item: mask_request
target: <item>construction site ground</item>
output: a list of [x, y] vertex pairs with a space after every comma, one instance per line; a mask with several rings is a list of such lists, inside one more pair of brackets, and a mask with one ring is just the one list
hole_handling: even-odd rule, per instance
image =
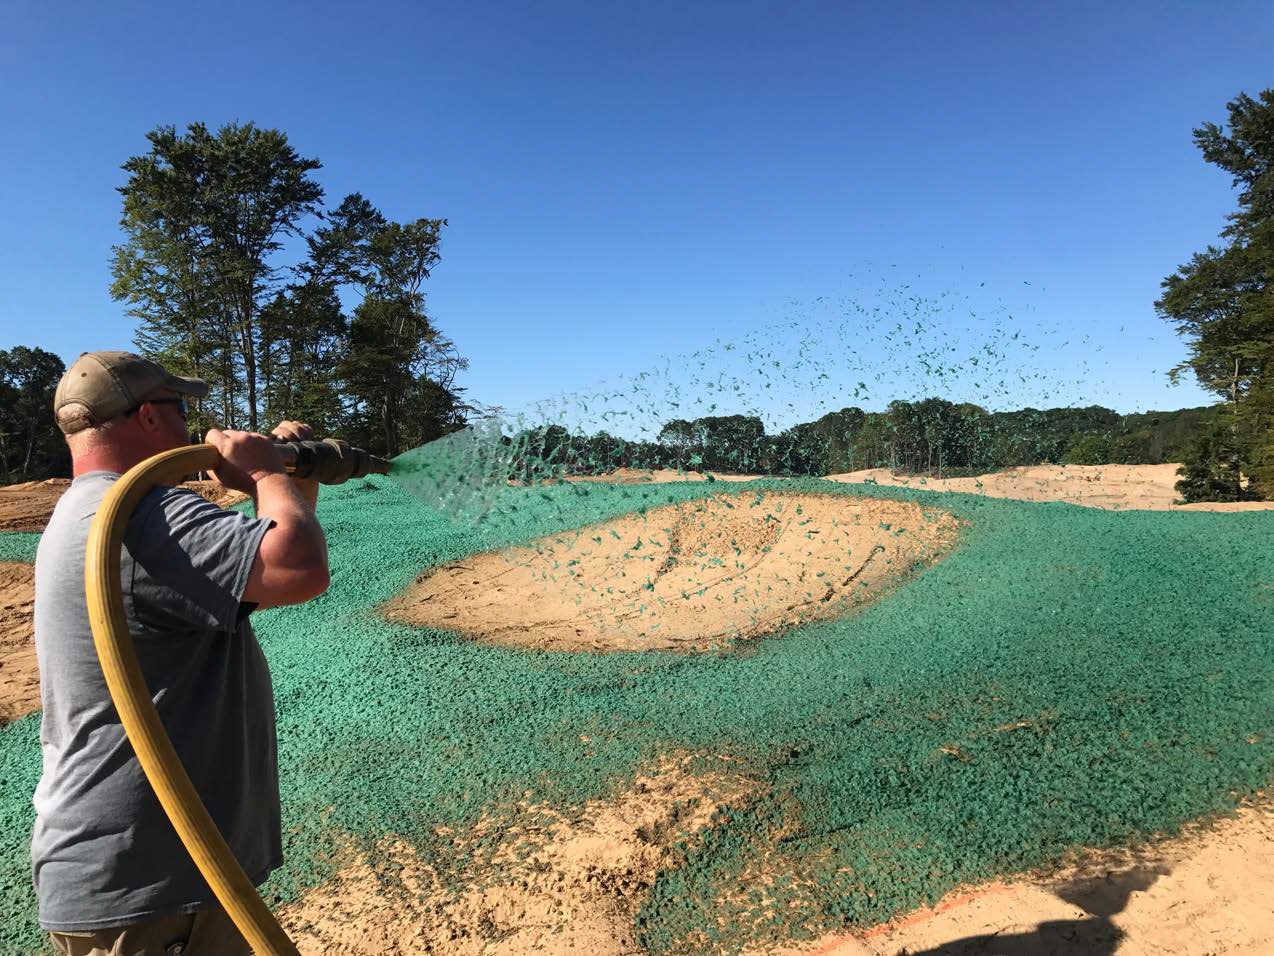
[[[1274, 941], [1274, 822], [1263, 791], [1274, 770], [1274, 521], [1268, 502], [1213, 508], [1174, 505], [1174, 466], [1070, 466], [936, 482], [863, 471], [820, 481], [629, 472], [548, 487], [508, 488], [482, 522], [451, 521], [378, 478], [325, 490], [321, 504], [332, 545], [333, 588], [319, 601], [255, 616], [276, 682], [287, 862], [264, 893], [306, 953], [1133, 953], [1260, 953]], [[31, 566], [41, 527], [63, 486], [43, 483], [0, 489], [0, 908], [0, 953], [41, 951], [29, 870], [30, 794], [39, 775], [38, 681], [31, 644]]]

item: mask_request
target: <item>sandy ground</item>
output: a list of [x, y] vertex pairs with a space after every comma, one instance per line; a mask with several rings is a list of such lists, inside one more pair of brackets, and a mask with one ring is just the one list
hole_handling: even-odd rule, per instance
[[1119, 954], [1123, 956], [1268, 954], [1274, 951], [1274, 807], [1265, 802], [1243, 808], [1237, 816], [1139, 850], [1094, 853], [1057, 874], [960, 890], [933, 907], [859, 935], [833, 935], [808, 945], [753, 951], [748, 956], [902, 956], [1029, 956]]
[[[459, 847], [480, 844], [489, 849], [459, 877], [460, 890], [447, 885], [405, 845], [389, 837], [379, 849], [379, 869], [356, 853], [335, 880], [281, 911], [279, 918], [305, 956], [359, 956], [446, 953], [461, 956], [571, 956], [635, 956], [643, 951], [633, 937], [633, 921], [660, 870], [675, 860], [671, 848], [703, 831], [723, 808], [746, 806], [762, 785], [725, 767], [691, 776], [684, 757], [665, 761], [615, 800], [590, 803], [569, 818], [549, 807], [524, 805], [512, 824], [489, 821], [465, 833], [439, 832]], [[806, 943], [749, 948], [744, 956], [1126, 956], [1232, 956], [1274, 953], [1274, 807], [1264, 800], [1214, 824], [1136, 849], [1082, 853], [1060, 871], [957, 890], [935, 906], [856, 933], [837, 933]]]
[[[693, 471], [679, 471], [675, 469], [658, 469], [652, 470], [629, 468], [621, 468], [604, 474], [592, 476], [569, 476], [566, 481], [583, 483], [598, 482], [618, 484], [646, 484], [685, 481], [697, 482], [710, 480], [705, 474]], [[711, 480], [728, 482], [749, 481], [761, 476], [749, 475], [730, 475], [713, 473]]]
[[1191, 510], [1225, 512], [1274, 509], [1274, 501], [1254, 502], [1177, 504], [1179, 496], [1174, 487], [1179, 478], [1176, 464], [1152, 465], [1055, 466], [1047, 465], [1014, 468], [978, 477], [942, 479], [895, 477], [886, 469], [874, 469], [827, 476], [826, 480], [849, 483], [873, 483], [885, 486], [904, 486], [936, 491], [950, 491], [982, 494], [992, 497], [1032, 501], [1059, 501], [1113, 510]]
[[390, 618], [418, 625], [442, 627], [506, 646], [562, 651], [711, 650], [810, 620], [837, 616], [873, 600], [916, 569], [935, 562], [955, 544], [958, 523], [948, 513], [906, 502], [826, 495], [756, 492], [709, 497], [542, 539], [524, 547], [477, 555], [431, 570], [384, 609]]
[[514, 821], [485, 821], [466, 833], [438, 832], [458, 847], [486, 847], [462, 875], [459, 889], [449, 888], [405, 846], [390, 839], [381, 848], [380, 872], [358, 855], [336, 879], [278, 914], [304, 956], [405, 956], [423, 953], [444, 953], [459, 956], [509, 956], [534, 953], [618, 956], [643, 952], [632, 937], [634, 918], [660, 870], [674, 862], [678, 842], [693, 841], [724, 807], [745, 805], [760, 785], [734, 771], [723, 757], [712, 770], [691, 774], [687, 755], [672, 755], [635, 781], [633, 788], [614, 800], [592, 802], [568, 817], [550, 806], [524, 805]]
[[40, 694], [38, 670], [33, 639], [34, 574], [32, 565], [18, 563], [0, 562], [0, 726], [39, 708]]
[[42, 531], [59, 498], [70, 483], [69, 479], [51, 479], [44, 481], [0, 486], [0, 532], [35, 532]]

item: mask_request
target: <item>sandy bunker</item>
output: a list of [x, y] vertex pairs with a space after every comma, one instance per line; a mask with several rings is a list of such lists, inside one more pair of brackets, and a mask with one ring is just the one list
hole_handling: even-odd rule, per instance
[[383, 609], [390, 618], [405, 623], [442, 628], [501, 645], [556, 651], [708, 650], [769, 633], [797, 623], [836, 616], [874, 600], [888, 588], [941, 558], [955, 543], [959, 523], [950, 513], [911, 502], [848, 496], [752, 491], [715, 495], [540, 539], [528, 545], [477, 555], [429, 570]]

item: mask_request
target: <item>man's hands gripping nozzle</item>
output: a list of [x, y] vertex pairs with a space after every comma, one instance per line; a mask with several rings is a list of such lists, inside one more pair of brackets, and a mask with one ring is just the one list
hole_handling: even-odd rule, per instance
[[389, 474], [389, 461], [336, 439], [312, 440], [309, 427], [301, 423], [285, 422], [269, 436], [241, 431], [211, 429], [205, 439], [222, 453], [223, 462], [213, 473], [224, 486], [251, 493], [257, 480], [268, 473], [286, 473], [295, 478], [333, 485], [371, 474]]

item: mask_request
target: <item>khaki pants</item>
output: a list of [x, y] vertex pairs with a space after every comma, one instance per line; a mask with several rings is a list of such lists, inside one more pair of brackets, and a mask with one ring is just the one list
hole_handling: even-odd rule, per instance
[[63, 956], [249, 956], [251, 949], [220, 905], [213, 904], [211, 908], [196, 913], [163, 917], [123, 927], [95, 931], [50, 933], [55, 952]]

